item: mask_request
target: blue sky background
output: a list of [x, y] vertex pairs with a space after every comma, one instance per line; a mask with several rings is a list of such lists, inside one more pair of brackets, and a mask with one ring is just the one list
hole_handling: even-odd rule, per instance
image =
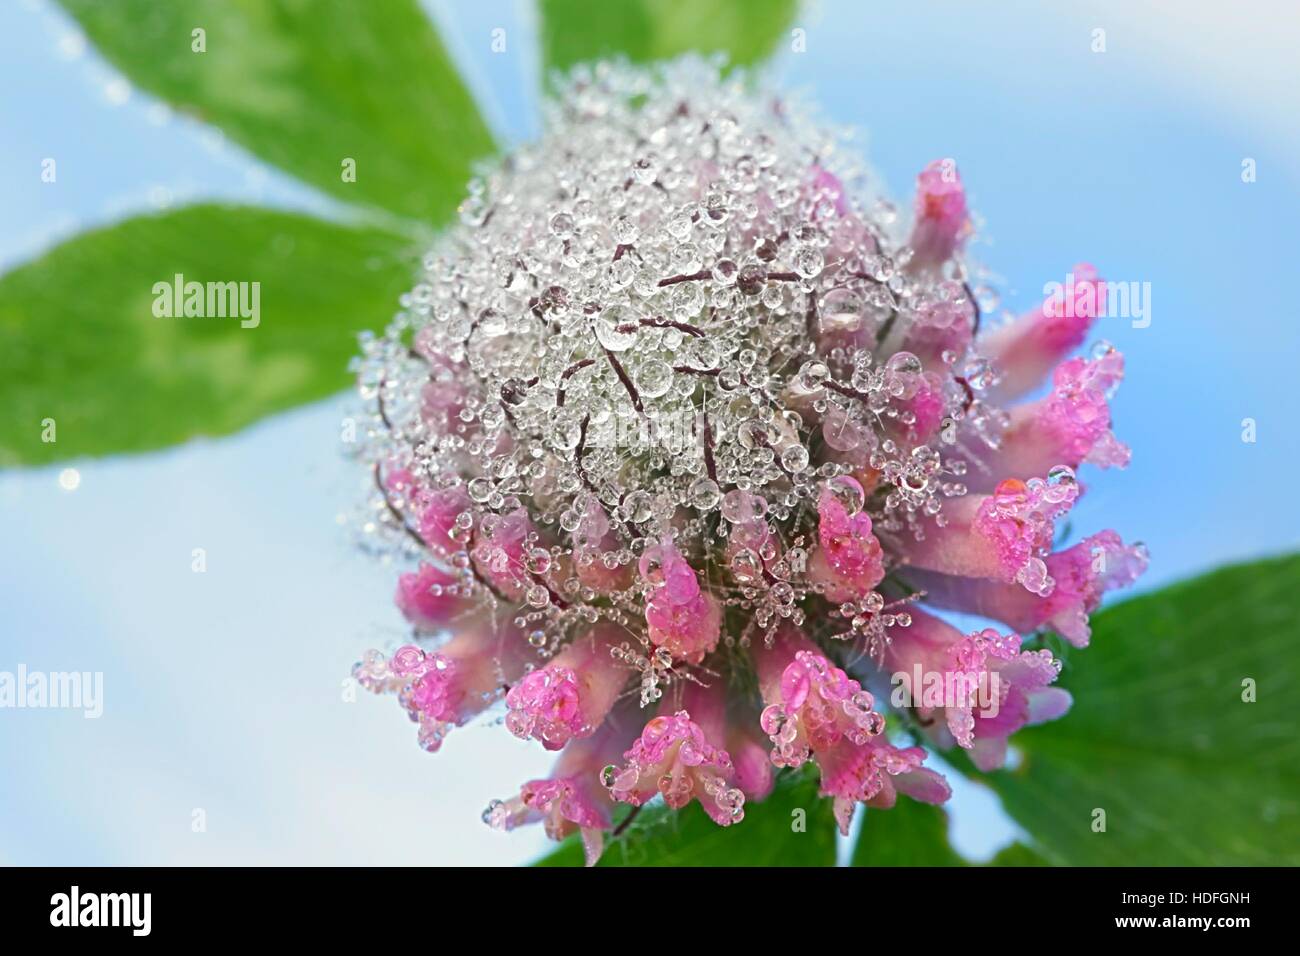
[[[340, 398], [267, 420], [239, 435], [154, 454], [75, 462], [82, 483], [69, 493], [56, 481], [61, 467], [0, 472], [0, 669], [104, 671], [104, 716], [87, 721], [77, 712], [0, 710], [0, 864], [275, 863], [506, 863], [527, 861], [546, 846], [540, 833], [495, 834], [477, 820], [483, 805], [546, 770], [551, 758], [490, 725], [456, 731], [438, 756], [424, 755], [392, 700], [343, 701], [341, 682], [361, 650], [401, 637], [391, 597], [395, 572], [354, 551], [337, 518], [357, 502], [365, 481], [339, 453]], [[1074, 513], [1076, 535], [1110, 525], [1152, 548], [1148, 588], [1233, 560], [1294, 549], [1300, 539], [1300, 516], [1289, 485], [1300, 464], [1295, 374], [1300, 336], [1293, 277], [1300, 236], [1300, 111], [1294, 51], [1300, 41], [1300, 14], [1291, 3], [1070, 4], [928, 2], [882, 5], [822, 0], [800, 14], [808, 52], [781, 51], [772, 70], [819, 101], [828, 119], [861, 128], [864, 149], [904, 203], [916, 171], [933, 158], [955, 156], [985, 232], [977, 254], [1001, 276], [1005, 304], [1024, 310], [1078, 261], [1093, 261], [1108, 279], [1152, 283], [1150, 328], [1112, 319], [1099, 331], [1126, 352], [1129, 374], [1115, 402], [1116, 431], [1136, 453], [1127, 473], [1089, 473], [1091, 491]], [[81, 228], [152, 208], [210, 197], [327, 212], [329, 202], [128, 86], [79, 40], [75, 25], [46, 0], [0, 2], [0, 269], [15, 265]], [[532, 5], [512, 0], [425, 2], [499, 136], [507, 144], [535, 136], [538, 62]], [[968, 855], [985, 859], [1016, 833], [985, 791], [962, 784], [952, 807], [954, 842]], [[40, 183], [40, 160], [58, 157], [58, 185]], [[490, 53], [492, 28], [507, 29], [508, 53]], [[190, 572], [193, 548], [207, 549], [208, 573]], [[1242, 183], [1241, 161], [1256, 160], [1258, 182]], [[1106, 29], [1106, 53], [1090, 52], [1093, 29]], [[1258, 441], [1242, 442], [1242, 419], [1256, 419]], [[193, 809], [206, 811], [207, 832], [191, 832]], [[51, 342], [64, 333], [49, 316]]]

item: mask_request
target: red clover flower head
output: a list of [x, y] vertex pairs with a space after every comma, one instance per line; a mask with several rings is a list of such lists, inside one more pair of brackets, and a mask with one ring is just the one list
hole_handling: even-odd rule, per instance
[[[1027, 723], [1061, 716], [1069, 705], [1051, 653], [994, 628], [966, 635], [935, 615], [940, 608], [979, 614], [1026, 634], [1051, 628], [1079, 647], [1089, 641], [1088, 617], [1107, 589], [1130, 583], [1145, 569], [1145, 551], [1108, 530], [1056, 551], [1057, 524], [1083, 492], [1078, 469], [1126, 465], [1130, 452], [1113, 436], [1108, 399], [1124, 374], [1122, 357], [1108, 344], [1073, 358], [1100, 309], [1105, 289], [1090, 266], [1077, 266], [1072, 290], [995, 329], [983, 314], [964, 249], [974, 229], [955, 164], [941, 159], [920, 173], [913, 216], [898, 216], [839, 133], [816, 124], [808, 107], [708, 61], [689, 58], [650, 68], [606, 63], [571, 72], [545, 107], [546, 134], [481, 171], [386, 333], [365, 338], [357, 370], [371, 425], [362, 453], [374, 483], [369, 525], [379, 546], [419, 566], [399, 579], [396, 603], [412, 627], [412, 641], [388, 655], [372, 650], [354, 670], [364, 687], [395, 694], [431, 751], [455, 728], [503, 704], [506, 731], [560, 753], [554, 773], [489, 806], [484, 819], [502, 829], [539, 821], [557, 839], [579, 830], [594, 861], [620, 802], [637, 807], [659, 795], [673, 809], [696, 800], [718, 825], [742, 824], [746, 804], [767, 796], [777, 769], [814, 764], [845, 831], [857, 803], [891, 807], [899, 794], [938, 803], [950, 795], [919, 743], [967, 748], [981, 767], [1001, 764], [1008, 735]], [[886, 730], [890, 675], [937, 675], [960, 692], [908, 703]], [[1011, 404], [1046, 381], [1045, 398]], [[971, 689], [995, 684], [991, 704]]]

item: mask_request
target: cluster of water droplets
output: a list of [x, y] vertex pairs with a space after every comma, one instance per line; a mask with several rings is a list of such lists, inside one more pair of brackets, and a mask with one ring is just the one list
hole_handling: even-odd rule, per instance
[[[937, 439], [912, 440], [913, 399], [925, 385], [920, 359], [899, 347], [908, 328], [946, 309], [971, 308], [958, 281], [908, 270], [911, 254], [892, 206], [872, 198], [873, 182], [840, 135], [813, 123], [806, 105], [758, 92], [746, 77], [722, 78], [716, 63], [688, 59], [648, 70], [610, 63], [574, 71], [547, 106], [545, 138], [498, 161], [471, 183], [458, 220], [423, 260], [422, 275], [385, 334], [365, 337], [358, 369], [362, 396], [372, 410], [362, 454], [371, 465], [376, 491], [367, 530], [414, 553], [421, 549], [418, 521], [387, 475], [402, 468], [423, 488], [463, 490], [466, 503], [447, 535], [466, 542], [497, 517], [523, 509], [532, 521], [516, 622], [543, 653], [557, 650], [576, 629], [607, 618], [630, 632], [624, 658], [643, 678], [643, 701], [653, 701], [673, 666], [642, 639], [647, 583], [634, 572], [641, 553], [668, 533], [730, 615], [727, 643], [769, 632], [781, 619], [804, 624], [806, 600], [820, 591], [805, 575], [821, 487], [840, 476], [869, 470], [880, 478], [853, 509], [868, 511], [881, 531], [923, 535], [922, 517], [943, 523], [943, 499], [963, 494], [964, 463]], [[978, 398], [992, 376], [955, 353], [943, 357], [954, 373], [939, 401], [946, 421], [990, 414]], [[906, 623], [873, 594], [835, 609], [820, 622], [880, 636], [882, 623]], [[467, 546], [449, 558], [468, 588], [504, 597], [477, 576]], [[622, 580], [616, 588], [590, 586], [592, 569]]]

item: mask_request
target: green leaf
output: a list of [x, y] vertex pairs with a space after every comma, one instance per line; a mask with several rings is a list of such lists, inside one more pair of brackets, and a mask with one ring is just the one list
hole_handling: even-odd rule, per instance
[[867, 809], [852, 856], [852, 866], [961, 866], [967, 863], [951, 846], [948, 839], [948, 816], [943, 808], [914, 801], [908, 798], [900, 798], [894, 807], [887, 810]]
[[[1009, 814], [1034, 837], [1050, 860], [1077, 865], [1300, 865], [1300, 736], [1296, 731], [1294, 702], [1300, 685], [1300, 555], [1230, 567], [1108, 608], [1094, 617], [1091, 647], [1072, 656], [1067, 682], [1076, 702], [1070, 714], [1057, 721], [1019, 733], [1012, 744], [1024, 754], [1016, 770], [995, 772], [986, 779], [1002, 797]], [[1255, 681], [1256, 703], [1243, 701], [1246, 680]], [[1093, 831], [1096, 810], [1105, 812], [1105, 832]]]
[[[407, 240], [373, 229], [356, 229], [295, 214], [245, 208], [203, 205], [131, 220], [79, 236], [0, 279], [0, 406], [0, 466], [161, 447], [194, 436], [230, 433], [271, 412], [335, 393], [348, 384], [347, 363], [357, 350], [355, 332], [388, 322], [415, 269]], [[186, 282], [228, 282], [259, 283], [257, 327], [241, 327], [248, 318], [155, 317], [155, 283], [172, 283], [179, 272]], [[45, 419], [55, 419], [56, 443], [41, 440]]]
[[1015, 842], [998, 851], [988, 865], [1003, 867], [1041, 867], [1052, 865], [1037, 850], [1020, 842]]
[[[854, 866], [966, 866], [973, 865], [950, 845], [948, 815], [944, 808], [903, 798], [890, 810], [867, 810], [850, 863]], [[1048, 864], [1034, 849], [1017, 841], [1001, 849], [986, 866], [1043, 866]]]
[[798, 8], [798, 0], [621, 0], [617, 3], [600, 0], [541, 0], [542, 20], [541, 35], [545, 67], [565, 69], [577, 63], [621, 54], [637, 63], [673, 57], [688, 51], [728, 53], [732, 64], [748, 64], [765, 58], [773, 49]]
[[[413, 0], [112, 0], [58, 0], [81, 25], [102, 53], [135, 84], [202, 120], [216, 125], [252, 152], [343, 200], [376, 206], [433, 224], [451, 214], [462, 196], [472, 160], [492, 153], [493, 142], [435, 31]], [[355, 160], [355, 182], [344, 182], [343, 162]], [[196, 29], [204, 30], [205, 52], [194, 52]]]
[[[729, 827], [719, 827], [694, 803], [676, 813], [659, 804], [643, 810], [625, 834], [607, 847], [598, 866], [833, 866], [836, 859], [836, 833], [830, 801], [817, 796], [817, 779], [804, 774], [788, 774], [779, 781], [772, 794], [762, 803], [746, 805], [744, 820]], [[582, 866], [582, 852], [575, 836], [550, 855], [537, 862], [537, 866]], [[794, 827], [801, 817], [805, 827], [800, 831]]]

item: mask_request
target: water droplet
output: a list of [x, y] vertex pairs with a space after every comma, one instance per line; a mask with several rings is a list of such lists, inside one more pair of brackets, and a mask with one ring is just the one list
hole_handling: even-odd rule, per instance
[[859, 513], [865, 503], [865, 493], [861, 484], [855, 479], [846, 475], [842, 475], [830, 480], [827, 485], [829, 491], [851, 517]]
[[855, 290], [844, 287], [838, 287], [828, 291], [818, 304], [819, 315], [823, 326], [837, 330], [855, 331], [861, 327], [862, 321], [866, 306], [862, 296]]
[[713, 510], [721, 499], [721, 492], [717, 482], [707, 478], [701, 478], [692, 485], [690, 491], [690, 502], [696, 509], [706, 512]]
[[739, 269], [737, 265], [733, 260], [724, 258], [717, 261], [712, 270], [713, 277], [717, 281], [724, 284], [729, 284], [736, 280]]
[[737, 286], [743, 294], [751, 296], [758, 295], [763, 289], [766, 282], [767, 270], [763, 265], [751, 264], [741, 269], [737, 278]]
[[567, 239], [573, 235], [575, 227], [575, 223], [573, 217], [567, 213], [561, 212], [556, 214], [550, 219], [549, 226], [550, 232], [558, 238]]
[[795, 271], [802, 277], [806, 279], [814, 278], [821, 273], [824, 266], [824, 258], [820, 250], [806, 245], [798, 251], [794, 258]]
[[758, 556], [751, 549], [742, 549], [735, 554], [731, 561], [731, 570], [738, 581], [744, 582], [757, 581], [761, 576], [761, 570], [762, 566]]
[[643, 396], [649, 398], [655, 398], [665, 395], [671, 388], [674, 377], [672, 368], [664, 362], [659, 360], [651, 360], [640, 367], [636, 376], [637, 385]]
[[782, 450], [780, 458], [783, 468], [792, 473], [802, 472], [809, 464], [809, 454], [806, 448], [800, 444], [791, 444]]
[[800, 369], [798, 375], [798, 381], [801, 388], [809, 392], [819, 391], [830, 377], [830, 372], [827, 366], [819, 361], [811, 361], [805, 363]]
[[1047, 477], [1047, 484], [1054, 486], [1065, 486], [1077, 484], [1075, 473], [1072, 468], [1064, 465], [1057, 465], [1048, 470]]
[[613, 304], [591, 319], [591, 325], [597, 339], [603, 347], [613, 352], [623, 352], [633, 347], [638, 340], [639, 330], [637, 317], [628, 307]]
[[620, 507], [620, 511], [627, 520], [637, 523], [641, 523], [649, 520], [653, 513], [651, 496], [646, 491], [633, 491], [625, 498]]

